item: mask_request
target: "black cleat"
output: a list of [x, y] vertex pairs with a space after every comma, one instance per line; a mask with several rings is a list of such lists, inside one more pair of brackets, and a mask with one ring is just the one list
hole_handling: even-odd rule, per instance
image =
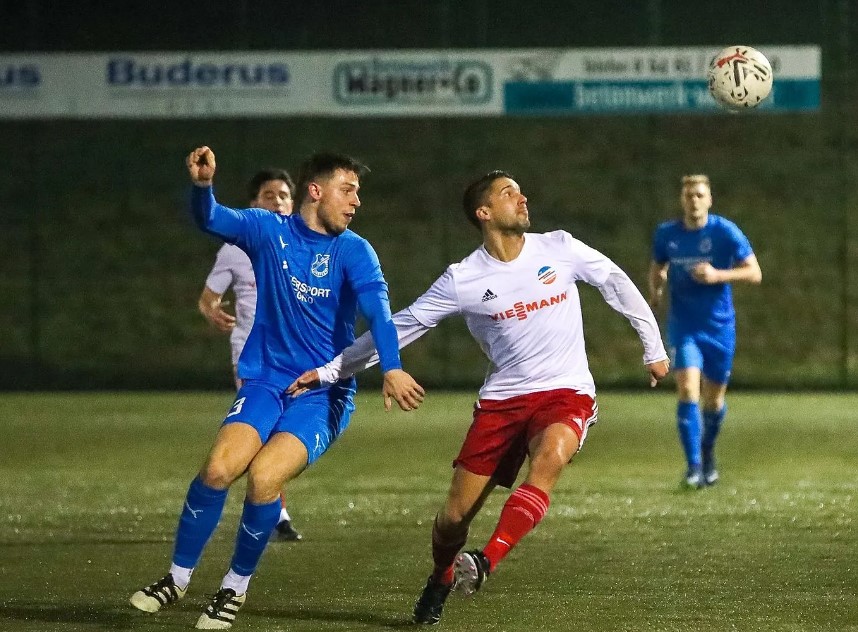
[[293, 542], [302, 540], [302, 535], [294, 529], [290, 520], [284, 520], [277, 524], [271, 536], [270, 541], [275, 542]]
[[415, 624], [436, 625], [440, 622], [440, 620], [445, 602], [452, 589], [454, 584], [447, 585], [435, 582], [430, 575], [420, 596], [415, 605], [412, 619]]
[[454, 568], [454, 583], [457, 589], [466, 595], [471, 595], [478, 591], [481, 587], [490, 573], [490, 563], [482, 551], [476, 550], [461, 553], [456, 557]]

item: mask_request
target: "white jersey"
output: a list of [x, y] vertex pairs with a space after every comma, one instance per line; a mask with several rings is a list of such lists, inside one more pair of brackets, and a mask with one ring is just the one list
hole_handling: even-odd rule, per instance
[[[450, 315], [463, 315], [470, 332], [489, 360], [487, 375], [480, 392], [481, 399], [504, 399], [540, 391], [567, 388], [593, 396], [596, 388], [586, 358], [580, 300], [575, 282], [583, 281], [598, 288], [610, 305], [629, 319], [644, 344], [644, 364], [667, 358], [655, 317], [643, 297], [625, 273], [604, 255], [575, 239], [565, 230], [542, 234], [526, 233], [522, 251], [514, 261], [503, 262], [492, 257], [482, 246], [458, 264], [451, 265], [426, 292], [409, 307], [394, 316], [402, 347], [408, 344]], [[361, 339], [319, 372], [325, 381], [373, 364], [370, 343]]]
[[235, 307], [236, 325], [230, 335], [232, 354], [232, 364], [236, 365], [255, 318], [257, 293], [256, 282], [251, 262], [247, 254], [237, 246], [225, 243], [217, 253], [214, 265], [205, 282], [206, 287], [217, 294], [223, 295], [232, 286], [235, 296]]

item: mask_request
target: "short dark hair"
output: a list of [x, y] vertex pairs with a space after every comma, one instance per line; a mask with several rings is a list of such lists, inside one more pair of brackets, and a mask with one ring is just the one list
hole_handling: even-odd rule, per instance
[[299, 169], [298, 184], [298, 197], [296, 201], [296, 206], [300, 207], [307, 193], [307, 189], [310, 183], [321, 176], [331, 177], [337, 169], [355, 173], [359, 180], [370, 171], [369, 167], [349, 155], [326, 152], [320, 152], [312, 155], [303, 162]]
[[465, 216], [469, 222], [480, 230], [481, 225], [474, 212], [480, 207], [485, 204], [487, 192], [496, 180], [502, 178], [508, 178], [514, 180], [514, 176], [507, 172], [502, 170], [494, 170], [482, 176], [467, 186], [463, 195], [462, 205]]
[[252, 201], [258, 197], [259, 192], [264, 184], [269, 181], [278, 180], [284, 181], [289, 189], [293, 199], [296, 191], [294, 181], [290, 175], [286, 170], [275, 168], [267, 168], [259, 171], [249, 180], [247, 187], [248, 199]]

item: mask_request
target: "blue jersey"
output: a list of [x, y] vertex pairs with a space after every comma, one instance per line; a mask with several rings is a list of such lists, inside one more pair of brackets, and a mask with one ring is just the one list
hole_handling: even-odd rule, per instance
[[305, 371], [326, 364], [354, 341], [354, 327], [358, 308], [367, 319], [379, 352], [383, 371], [401, 367], [396, 330], [391, 318], [386, 285], [376, 253], [365, 239], [348, 230], [337, 236], [324, 235], [309, 229], [299, 214], [284, 216], [260, 209], [236, 210], [217, 204], [211, 187], [193, 186], [192, 209], [196, 221], [202, 229], [241, 248], [251, 259], [257, 286], [257, 307], [253, 325], [238, 363], [239, 378], [264, 380], [284, 388]]
[[684, 334], [705, 333], [715, 336], [735, 336], [735, 314], [730, 283], [722, 283], [709, 285], [698, 283], [691, 274], [691, 269], [698, 263], [707, 262], [717, 269], [730, 269], [753, 254], [749, 241], [736, 224], [718, 215], [709, 214], [707, 224], [698, 230], [688, 230], [681, 219], [663, 223], [656, 229], [653, 240], [653, 260], [659, 264], [669, 263], [669, 281], [670, 303], [668, 328], [672, 337]]

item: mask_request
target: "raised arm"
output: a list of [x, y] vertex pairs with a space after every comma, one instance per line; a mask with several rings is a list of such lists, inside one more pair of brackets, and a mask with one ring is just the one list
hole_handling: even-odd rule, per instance
[[237, 210], [219, 204], [215, 199], [212, 187], [216, 168], [215, 153], [206, 145], [192, 151], [186, 158], [187, 169], [193, 185], [191, 195], [191, 209], [194, 220], [201, 229], [230, 243], [234, 243], [244, 247], [252, 241], [255, 232], [252, 228], [253, 219], [262, 211]]

